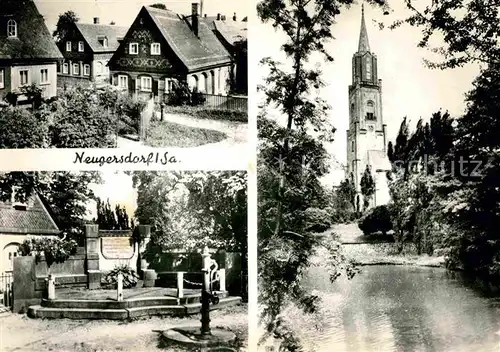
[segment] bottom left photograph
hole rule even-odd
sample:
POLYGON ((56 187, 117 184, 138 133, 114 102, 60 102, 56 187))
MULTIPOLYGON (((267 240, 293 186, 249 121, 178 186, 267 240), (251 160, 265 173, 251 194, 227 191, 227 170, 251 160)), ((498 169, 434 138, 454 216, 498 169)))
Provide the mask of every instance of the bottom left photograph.
POLYGON ((2 351, 111 351, 187 351, 212 349, 228 351, 246 350, 248 343, 247 173, 243 171, 154 171, 78 172, 72 171, 44 172, 14 171, 0 173, 0 346, 2 351))

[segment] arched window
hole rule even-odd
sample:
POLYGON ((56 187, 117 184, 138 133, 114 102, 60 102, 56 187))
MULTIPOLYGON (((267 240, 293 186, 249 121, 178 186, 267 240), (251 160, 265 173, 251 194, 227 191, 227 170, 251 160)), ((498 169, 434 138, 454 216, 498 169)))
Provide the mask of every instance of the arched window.
POLYGON ((17 37, 17 25, 16 21, 11 19, 7 23, 7 33, 8 37, 17 37))
POLYGON ((208 80, 208 75, 205 73, 202 74, 202 75, 204 79, 204 83, 202 87, 203 91, 203 93, 208 93, 209 90, 208 89, 209 85, 207 84, 209 83, 208 80))
POLYGON ((211 79, 211 94, 215 95, 216 94, 215 77, 215 73, 212 69, 212 71, 210 71, 211 79))
POLYGON ((371 80, 372 78, 371 62, 371 58, 372 57, 368 56, 366 58, 366 75, 367 80, 371 80))
POLYGON ((375 106, 373 101, 369 101, 367 102, 366 113, 366 119, 369 120, 376 120, 375 111, 375 106))
POLYGON ((103 64, 101 62, 97 62, 96 71, 97 74, 99 74, 103 73, 103 64))
POLYGON ((354 152, 355 146, 355 142, 353 141, 351 141, 351 152, 354 152))
POLYGON ((353 102, 350 107, 351 117, 354 117, 355 110, 355 106, 353 102))

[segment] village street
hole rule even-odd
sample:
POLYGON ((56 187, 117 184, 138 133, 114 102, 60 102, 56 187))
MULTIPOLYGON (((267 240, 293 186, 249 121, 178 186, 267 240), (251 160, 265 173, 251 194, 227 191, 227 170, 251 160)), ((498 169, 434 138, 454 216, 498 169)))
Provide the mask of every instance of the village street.
MULTIPOLYGON (((108 320, 32 319, 25 315, 9 313, 4 313, 0 318, 0 348, 1 352, 14 351, 111 351, 185 351, 177 348, 159 348, 159 331, 174 327, 200 325, 200 315, 195 315, 188 318, 156 317, 129 322, 108 320)), ((248 330, 246 305, 241 305, 210 313, 211 327, 228 328, 246 340, 248 330)))

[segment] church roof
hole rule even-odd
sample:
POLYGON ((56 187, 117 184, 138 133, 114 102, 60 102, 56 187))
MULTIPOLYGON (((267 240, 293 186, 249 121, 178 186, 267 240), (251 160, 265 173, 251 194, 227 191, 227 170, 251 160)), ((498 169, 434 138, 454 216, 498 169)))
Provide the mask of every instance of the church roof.
POLYGON ((364 7, 362 4, 362 9, 361 26, 359 39, 358 52, 360 53, 369 52, 370 50, 369 42, 368 37, 365 21, 364 14, 364 7))
POLYGON ((378 150, 368 150, 368 164, 372 166, 371 167, 374 172, 381 171, 387 171, 391 170, 391 164, 386 153, 384 151, 378 150))

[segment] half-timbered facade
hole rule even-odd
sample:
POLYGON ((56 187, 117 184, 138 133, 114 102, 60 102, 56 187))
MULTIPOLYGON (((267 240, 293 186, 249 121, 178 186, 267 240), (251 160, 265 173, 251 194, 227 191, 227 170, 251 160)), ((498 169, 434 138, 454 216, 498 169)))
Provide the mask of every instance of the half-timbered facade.
POLYGON ((128 28, 111 25, 101 25, 98 18, 94 18, 94 24, 74 23, 67 32, 66 36, 58 42, 59 49, 64 57, 64 61, 58 66, 59 87, 69 87, 79 84, 88 85, 92 83, 99 87, 110 83, 110 75, 108 63, 116 50, 119 46, 119 42, 124 36, 128 28))
POLYGON ((42 96, 47 99, 56 95, 57 87, 57 62, 63 58, 47 28, 43 18, 32 0, 0 0, 0 100, 4 99, 10 92, 17 95, 17 101, 21 103, 28 98, 21 94, 23 87, 35 84, 42 89, 42 96))
POLYGON ((225 95, 229 92, 230 84, 231 56, 218 40, 207 24, 198 18, 197 4, 193 4, 191 16, 182 16, 171 11, 148 7, 142 8, 109 63, 112 79, 112 84, 128 92, 133 96, 141 98, 160 97, 171 92, 176 82, 182 81, 187 83, 192 90, 217 95, 225 95))

